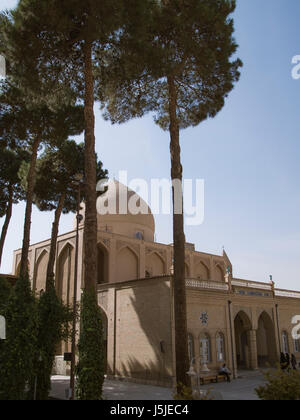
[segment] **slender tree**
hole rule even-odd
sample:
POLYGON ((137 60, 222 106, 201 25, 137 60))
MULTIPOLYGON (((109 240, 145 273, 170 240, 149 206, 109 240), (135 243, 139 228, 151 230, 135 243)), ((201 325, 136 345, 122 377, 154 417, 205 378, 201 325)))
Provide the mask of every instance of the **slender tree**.
MULTIPOLYGON (((107 43, 111 34, 116 28, 119 23, 119 9, 122 4, 122 1, 104 1, 90 0, 84 3, 77 0, 73 0, 66 5, 66 1, 54 0, 21 0, 17 9, 13 14, 15 25, 15 32, 12 37, 15 42, 14 48, 23 66, 31 68, 30 53, 36 58, 40 58, 40 64, 36 72, 43 74, 49 88, 57 76, 76 89, 77 98, 83 99, 84 105, 85 127, 85 179, 87 192, 86 197, 85 236, 84 242, 85 256, 85 285, 87 289, 95 291, 96 287, 96 271, 97 260, 96 237, 97 226, 96 203, 96 168, 94 127, 95 123, 94 110, 94 87, 93 60, 96 49, 103 48, 107 43), (27 51, 27 58, 23 53, 25 47, 27 51)), ((26 82, 30 90, 34 92, 35 88, 31 75, 31 80, 26 82)))
MULTIPOLYGON (((54 276, 54 266, 56 254, 56 248, 59 225, 61 215, 76 211, 77 207, 77 192, 74 186, 76 175, 81 174, 84 178, 84 143, 77 144, 74 140, 68 140, 56 147, 47 147, 38 160, 37 171, 37 176, 34 193, 34 202, 41 211, 55 211, 55 215, 52 227, 51 241, 49 259, 47 270, 46 291, 54 276)), ((107 177, 107 171, 103 169, 103 165, 101 161, 96 161, 96 172, 97 180, 104 179, 107 177)), ((85 188, 82 188, 81 198, 84 202, 86 195, 85 188)))
POLYGON ((1 98, 1 112, 0 135, 3 139, 8 133, 11 139, 15 137, 21 140, 31 155, 30 164, 28 174, 26 194, 26 204, 23 241, 20 274, 28 275, 28 257, 30 238, 30 230, 32 207, 32 202, 34 187, 37 157, 42 144, 62 141, 70 135, 80 134, 82 130, 82 107, 75 104, 76 98, 72 95, 73 91, 58 78, 51 84, 51 90, 43 73, 39 68, 40 57, 32 54, 26 66, 20 65, 20 55, 24 56, 24 50, 19 48, 24 46, 18 32, 18 26, 16 16, 12 13, 1 13, 0 20, 0 53, 6 57, 8 68, 8 74, 5 81, 2 81, 0 90, 1 98), (34 92, 30 90, 30 84, 34 85, 34 92))
MULTIPOLYGON (((51 388, 51 374, 57 346, 63 339, 68 340, 66 324, 69 312, 56 294, 54 279, 54 267, 56 255, 58 233, 60 218, 63 213, 75 212, 77 208, 77 192, 74 186, 74 181, 77 174, 84 174, 84 144, 78 144, 73 140, 68 140, 57 146, 48 146, 39 158, 37 164, 37 173, 34 194, 34 202, 41 211, 55 211, 53 224, 48 265, 45 277, 46 283, 46 290, 40 298, 38 306, 39 329, 38 336, 38 348, 37 359, 35 364, 37 372, 37 390, 36 398, 40 400, 48 399, 51 388)), ((107 177, 107 171, 103 170, 102 162, 97 161, 97 179, 103 179, 107 177)), ((24 166, 22 176, 23 182, 26 183, 28 167, 24 166)), ((35 378, 32 379, 31 394, 35 385, 35 378)), ((85 200, 85 192, 83 187, 81 198, 85 200)))
MULTIPOLYGON (((21 0, 17 9, 13 14, 14 24, 14 30, 11 34, 9 43, 14 45, 14 55, 18 57, 19 68, 30 68, 31 72, 23 83, 28 86, 30 92, 35 92, 34 75, 42 73, 46 82, 47 89, 60 78, 76 91, 76 96, 84 102, 85 128, 85 177, 86 201, 84 247, 84 270, 85 292, 91 296, 83 301, 89 304, 93 299, 95 304, 90 307, 96 308, 97 260, 96 166, 95 151, 95 136, 94 132, 95 118, 94 113, 95 87, 101 85, 101 80, 94 80, 94 68, 100 65, 99 60, 95 60, 96 55, 102 60, 105 52, 116 33, 122 31, 122 21, 124 9, 134 10, 137 15, 146 2, 130 0, 125 3, 120 0, 90 0, 83 2, 76 0, 69 1, 55 0, 21 0), (37 64, 33 72, 31 61, 33 56, 37 64)), ((89 372, 89 382, 97 381, 95 365, 93 369, 80 368, 80 372, 89 372)), ((82 321, 82 329, 89 328, 84 332, 98 337, 97 333, 82 321)), ((101 398, 101 386, 95 385, 95 399, 101 398)), ((84 360, 88 360, 89 356, 85 355, 84 360)), ((82 391, 81 395, 90 395, 88 394, 82 391)), ((83 312, 87 305, 83 305, 83 312)))
POLYGON ((30 236, 31 218, 35 179, 38 154, 42 144, 58 144, 70 135, 80 134, 82 130, 81 126, 82 122, 82 106, 67 106, 54 110, 50 109, 44 104, 40 104, 30 103, 23 91, 8 81, 4 85, 0 96, 1 99, 0 112, 2 122, 0 125, 0 137, 5 139, 8 135, 14 144, 16 139, 27 150, 30 156, 29 168, 26 183, 26 204, 22 253, 20 274, 24 275, 28 272, 28 257, 30 241, 30 236))
MULTIPOLYGON (((124 31, 116 41, 114 48, 108 51, 104 65, 98 69, 105 83, 106 91, 99 89, 98 98, 104 105, 104 117, 115 123, 127 122, 130 118, 143 116, 147 112, 156 111, 155 121, 163 129, 170 132, 171 179, 174 185, 181 186, 183 171, 181 161, 180 138, 180 130, 192 126, 196 126, 207 118, 212 118, 223 108, 226 97, 238 80, 241 63, 240 59, 231 59, 238 47, 233 38, 233 21, 230 16, 235 8, 235 0, 164 0, 158 2, 149 9, 148 22, 141 30, 139 40, 129 31, 124 31)), ((179 393, 182 384, 189 386, 189 380, 186 374, 189 366, 188 358, 185 271, 185 243, 183 211, 179 211, 183 201, 181 188, 173 187, 174 283, 176 375, 179 393)))

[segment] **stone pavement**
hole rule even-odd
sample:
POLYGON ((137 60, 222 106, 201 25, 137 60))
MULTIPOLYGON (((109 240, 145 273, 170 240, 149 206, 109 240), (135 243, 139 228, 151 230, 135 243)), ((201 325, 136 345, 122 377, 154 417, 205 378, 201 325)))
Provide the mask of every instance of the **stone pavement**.
POLYGON ((235 380, 230 383, 224 382, 223 383, 201 386, 201 390, 211 390, 211 394, 215 400, 246 400, 251 401, 260 400, 255 392, 255 388, 256 388, 264 384, 264 375, 260 372, 246 372, 239 372, 239 378, 235 380))
MULTIPOLYGON (((160 400, 165 401, 173 399, 172 395, 173 393, 172 389, 160 387, 145 385, 122 381, 106 380, 103 389, 103 395, 105 400, 160 400)), ((51 397, 58 399, 66 399, 65 390, 69 387, 70 377, 54 376, 52 379, 52 386, 51 397)))
MULTIPOLYGON (((264 380, 262 373, 258 372, 239 372, 239 378, 229 384, 225 382, 223 383, 200 386, 202 391, 210 391, 211 396, 216 400, 259 400, 255 392, 255 388, 263 384, 264 380)), ((106 380, 104 386, 104 398, 108 400, 155 400, 168 401, 172 400, 173 390, 168 388, 158 387, 133 383, 130 382, 106 380)), ((52 388, 51 397, 58 399, 66 399, 65 391, 69 386, 69 377, 55 376, 52 379, 52 388)))

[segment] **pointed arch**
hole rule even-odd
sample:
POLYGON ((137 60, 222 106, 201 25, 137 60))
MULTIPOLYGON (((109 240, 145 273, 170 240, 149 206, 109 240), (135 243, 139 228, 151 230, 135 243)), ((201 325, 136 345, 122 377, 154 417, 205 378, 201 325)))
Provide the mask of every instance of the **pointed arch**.
POLYGON ((73 244, 70 240, 66 240, 61 248, 61 249, 58 251, 57 256, 58 259, 67 246, 69 246, 73 249, 75 249, 75 244, 73 244))
POLYGON ((197 279, 204 280, 209 280, 210 278, 210 271, 209 269, 203 261, 199 261, 196 263, 195 272, 195 276, 197 279))
POLYGON ((106 312, 104 308, 100 305, 99 304, 99 308, 101 313, 101 319, 103 330, 103 337, 104 357, 104 370, 106 374, 108 366, 107 364, 108 344, 108 317, 106 312))
POLYGON ((57 259, 56 282, 56 287, 58 296, 62 299, 65 304, 70 304, 72 300, 74 291, 73 283, 74 275, 74 246, 68 241, 61 250, 57 259))
POLYGON ((224 282, 225 280, 225 275, 222 267, 218 264, 215 267, 215 281, 220 282, 224 282))
POLYGON ((153 252, 146 256, 146 271, 151 274, 149 275, 152 277, 156 277, 161 276, 165 274, 165 262, 161 255, 155 251, 153 251, 153 252))
POLYGON ((251 320, 248 316, 244 311, 240 311, 235 317, 234 323, 235 337, 236 348, 237 366, 240 368, 245 368, 250 369, 250 357, 251 356, 250 351, 251 351, 248 333, 253 329, 251 320))
POLYGON ((134 280, 138 278, 139 271, 138 266, 139 268, 139 259, 136 253, 132 248, 128 246, 123 246, 119 251, 117 255, 117 261, 116 265, 117 271, 117 281, 123 281, 134 280))
POLYGON ((107 247, 101 242, 100 241, 97 245, 97 283, 100 284, 104 284, 109 282, 109 253, 107 247))
MULTIPOLYGON (((17 265, 15 273, 17 274, 14 274, 18 277, 20 275, 21 265, 21 259, 17 265)), ((29 274, 30 272, 30 263, 28 259, 27 263, 28 269, 29 274)))
POLYGON ((35 263, 34 278, 34 284, 33 289, 38 295, 43 291, 46 289, 46 282, 47 270, 49 258, 49 254, 48 250, 44 249, 38 258, 36 264, 35 263))
POLYGON ((276 342, 275 333, 275 326, 273 321, 270 316, 266 311, 262 311, 258 319, 257 340, 257 344, 258 366, 265 367, 269 365, 274 365, 278 359, 276 342))

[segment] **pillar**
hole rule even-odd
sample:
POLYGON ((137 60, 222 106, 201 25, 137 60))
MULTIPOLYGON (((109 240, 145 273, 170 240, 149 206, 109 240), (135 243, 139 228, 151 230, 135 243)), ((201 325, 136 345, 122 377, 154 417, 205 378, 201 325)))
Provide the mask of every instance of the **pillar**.
POLYGON ((111 237, 110 241, 109 260, 109 268, 108 273, 109 279, 109 283, 113 283, 116 282, 116 270, 117 250, 117 245, 116 240, 115 238, 111 237))
POLYGON ((249 365, 250 369, 255 370, 259 369, 258 368, 257 346, 257 331, 255 330, 252 330, 248 331, 248 336, 249 356, 249 365))
POLYGON ((141 242, 139 248, 139 278, 145 278, 146 274, 146 250, 145 243, 143 242, 141 242))

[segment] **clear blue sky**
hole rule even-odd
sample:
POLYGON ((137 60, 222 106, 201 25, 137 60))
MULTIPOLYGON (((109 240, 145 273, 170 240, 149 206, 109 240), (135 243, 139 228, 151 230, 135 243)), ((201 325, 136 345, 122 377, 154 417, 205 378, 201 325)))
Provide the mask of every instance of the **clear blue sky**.
MULTIPOLYGON (((234 276, 259 281, 267 281, 271 273, 278 287, 300 290, 300 201, 299 188, 300 172, 299 157, 300 153, 299 132, 300 97, 300 80, 296 81, 291 78, 291 58, 300 53, 300 37, 299 28, 300 0, 238 0, 235 16, 236 37, 240 46, 239 55, 244 63, 241 80, 230 95, 222 112, 214 119, 204 123, 198 127, 182 132, 182 153, 185 178, 204 178, 206 183, 205 221, 202 226, 186 228, 187 240, 196 244, 198 250, 220 254, 224 246, 233 264, 234 276)), ((153 124, 151 116, 131 122, 123 126, 113 126, 103 121, 97 108, 97 153, 112 176, 122 170, 128 170, 130 178, 140 177, 145 179, 170 177, 169 136, 153 124)), ((21 247, 24 210, 24 204, 15 208, 5 248, 2 272, 10 272, 12 264, 12 250, 21 247)), ((52 215, 39 213, 34 209, 32 228, 32 243, 50 237, 52 215)), ((171 217, 161 216, 156 218, 157 241, 169 244, 172 240, 171 217)), ((74 216, 64 216, 61 225, 61 232, 72 230, 74 216)), ((1 8, 16 6, 17 2, 12 0, 1 0, 1 8)))

